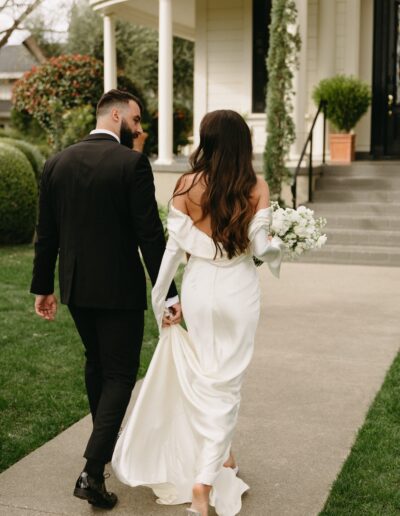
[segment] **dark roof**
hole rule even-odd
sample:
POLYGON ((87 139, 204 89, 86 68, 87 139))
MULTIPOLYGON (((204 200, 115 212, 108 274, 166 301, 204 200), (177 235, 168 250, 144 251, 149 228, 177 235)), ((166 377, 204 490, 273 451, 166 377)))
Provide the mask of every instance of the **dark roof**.
POLYGON ((21 45, 9 45, 3 46, 0 50, 0 73, 13 73, 24 72, 30 70, 35 65, 39 63, 24 45, 20 44, 21 45))
POLYGON ((11 100, 0 100, 0 112, 10 112, 12 107, 12 103, 11 100))

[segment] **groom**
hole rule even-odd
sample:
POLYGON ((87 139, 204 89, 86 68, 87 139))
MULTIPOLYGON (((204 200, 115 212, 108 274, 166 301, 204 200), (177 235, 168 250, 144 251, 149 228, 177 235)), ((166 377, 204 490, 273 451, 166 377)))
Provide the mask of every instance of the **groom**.
MULTIPOLYGON (((152 171, 148 159, 142 154, 132 150, 133 139, 142 133, 141 121, 142 105, 139 99, 126 92, 111 90, 103 95, 97 106, 97 126, 88 137, 46 161, 42 177, 31 293, 36 294, 35 311, 42 318, 53 321, 57 308, 57 300, 54 294, 54 272, 58 255, 61 302, 67 304, 85 348, 86 361, 85 381, 93 423, 93 429, 84 454, 86 465, 76 483, 74 495, 102 508, 113 508, 117 501, 117 495, 106 491, 104 480, 104 466, 111 458, 117 437, 135 382, 138 369, 144 326, 144 311, 146 307, 146 282, 139 249, 152 282, 155 283, 165 248, 163 227, 158 214, 152 171)), ((175 285, 171 284, 166 304, 170 308, 172 324, 180 321, 181 311, 175 285)))

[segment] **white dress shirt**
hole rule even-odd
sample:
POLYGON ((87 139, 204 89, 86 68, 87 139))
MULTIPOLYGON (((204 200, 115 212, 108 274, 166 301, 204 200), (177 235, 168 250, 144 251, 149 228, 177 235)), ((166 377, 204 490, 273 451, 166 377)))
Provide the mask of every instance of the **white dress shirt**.
POLYGON ((103 133, 113 136, 120 144, 120 139, 118 135, 115 133, 109 130, 105 129, 95 129, 90 132, 90 135, 95 134, 105 134, 103 133))

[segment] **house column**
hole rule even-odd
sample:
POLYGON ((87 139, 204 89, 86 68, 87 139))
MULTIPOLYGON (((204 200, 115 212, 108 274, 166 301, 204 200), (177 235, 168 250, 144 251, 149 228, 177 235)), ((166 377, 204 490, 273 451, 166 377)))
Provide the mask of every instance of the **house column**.
POLYGON ((159 39, 158 98, 158 155, 157 164, 168 165, 174 161, 173 152, 173 43, 172 20, 172 0, 159 0, 159 39))
POLYGON ((318 65, 319 79, 331 77, 335 74, 336 62, 336 1, 328 0, 320 0, 319 7, 318 47, 318 65))
MULTIPOLYGON (((318 50, 317 65, 318 74, 317 81, 334 76, 336 72, 336 1, 328 0, 320 0, 319 4, 318 43, 318 50)), ((323 148, 323 118, 321 114, 315 128, 315 137, 314 154, 317 159, 322 158, 323 148)), ((329 153, 328 145, 326 143, 326 152, 329 153)), ((327 133, 328 131, 328 123, 327 125, 327 133)))
POLYGON ((117 87, 117 77, 116 54, 115 22, 114 14, 105 14, 103 22, 104 28, 104 90, 107 91, 117 87))
POLYGON ((200 122, 207 111, 208 93, 208 80, 207 57, 207 7, 206 0, 195 0, 196 16, 196 24, 194 60, 194 115, 193 119, 194 125, 193 129, 194 139, 194 143, 197 148, 200 140, 199 132, 200 122))
POLYGON ((298 19, 299 31, 301 39, 301 48, 299 54, 299 68, 295 71, 293 83, 295 92, 293 117, 295 124, 296 136, 296 140, 291 150, 291 156, 298 159, 303 147, 306 137, 306 130, 305 115, 307 111, 307 46, 308 24, 308 0, 297 0, 296 2, 298 13, 298 19))
POLYGON ((360 0, 347 0, 347 7, 346 42, 345 65, 345 73, 349 75, 353 75, 358 77, 360 65, 360 31, 361 9, 360 0))

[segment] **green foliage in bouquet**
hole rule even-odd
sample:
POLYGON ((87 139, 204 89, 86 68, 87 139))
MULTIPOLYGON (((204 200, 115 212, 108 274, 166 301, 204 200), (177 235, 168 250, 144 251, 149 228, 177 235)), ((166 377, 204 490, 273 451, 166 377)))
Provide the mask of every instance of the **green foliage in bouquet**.
POLYGON ((351 131, 366 112, 371 102, 371 93, 369 85, 355 77, 342 75, 338 75, 331 78, 321 80, 315 88, 313 92, 313 99, 318 106, 322 100, 326 102, 326 115, 329 121, 336 127, 339 132, 347 133, 351 131))
POLYGON ((16 148, 8 144, 0 143, 0 244, 18 244, 31 242, 33 237, 36 219, 37 207, 37 186, 34 173, 31 164, 23 153, 16 148))
POLYGON ((298 31, 291 30, 297 21, 297 8, 294 0, 273 0, 271 13, 270 42, 267 63, 268 79, 266 105, 267 117, 267 132, 268 136, 264 153, 264 173, 270 189, 272 199, 280 200, 282 181, 290 182, 291 174, 285 164, 292 144, 295 140, 295 127, 292 117, 293 105, 292 100, 294 93, 292 84, 294 71, 298 65, 298 53, 301 43, 298 31))
POLYGON ((5 143, 17 148, 24 154, 29 161, 35 174, 36 179, 38 183, 43 169, 45 159, 39 149, 34 145, 22 140, 13 138, 4 138, 0 136, 0 144, 5 143))

